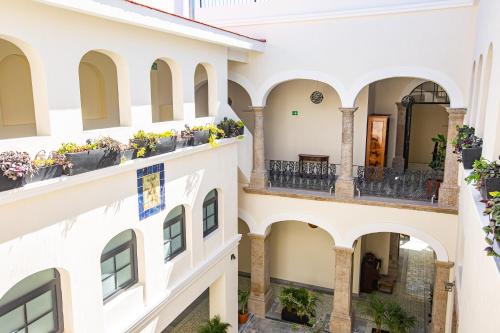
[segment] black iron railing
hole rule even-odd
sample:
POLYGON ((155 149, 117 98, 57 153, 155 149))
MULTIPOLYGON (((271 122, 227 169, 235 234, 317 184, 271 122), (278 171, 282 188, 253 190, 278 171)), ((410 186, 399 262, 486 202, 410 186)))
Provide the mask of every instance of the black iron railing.
MULTIPOLYGON (((436 202, 439 188, 444 172, 429 170, 398 170, 390 168, 355 166, 355 180, 356 196, 370 196, 422 201, 429 201, 436 202)), ((274 188, 285 188, 334 193, 335 189, 336 174, 337 166, 333 164, 326 165, 319 162, 304 162, 302 171, 299 167, 299 161, 270 160, 269 165, 269 187, 274 188)))

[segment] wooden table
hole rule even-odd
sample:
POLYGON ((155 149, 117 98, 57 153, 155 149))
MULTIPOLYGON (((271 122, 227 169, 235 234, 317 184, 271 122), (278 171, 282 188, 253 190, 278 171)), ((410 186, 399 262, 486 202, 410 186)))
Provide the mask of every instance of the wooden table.
POLYGON ((303 154, 299 154, 299 174, 302 178, 304 172, 303 167, 305 161, 312 162, 318 162, 320 163, 320 167, 321 177, 323 177, 327 178, 328 176, 329 156, 327 155, 321 155, 303 154), (324 169, 323 165, 327 166, 324 169))

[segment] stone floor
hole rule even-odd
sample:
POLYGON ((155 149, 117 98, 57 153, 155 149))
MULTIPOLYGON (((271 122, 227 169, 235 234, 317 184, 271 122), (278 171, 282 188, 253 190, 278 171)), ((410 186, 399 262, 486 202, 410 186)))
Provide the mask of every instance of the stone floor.
MULTIPOLYGON (((394 287, 394 291, 391 295, 379 293, 380 297, 394 299, 409 312, 417 318, 417 325, 411 333, 428 333, 427 322, 431 310, 429 300, 434 272, 434 256, 432 250, 424 243, 413 239, 401 246, 398 278, 394 287)), ((239 329, 240 333, 305 333, 309 331, 297 326, 280 320, 281 308, 277 297, 276 297, 266 319, 252 317, 248 323, 239 329)), ((162 333, 196 333, 197 329, 209 316, 208 293, 205 293, 162 333)), ((366 301, 367 295, 362 294, 358 297, 353 297, 353 309, 354 315, 353 332, 358 333, 371 333, 372 323, 363 313, 362 309, 366 301)), ((328 328, 333 296, 327 292, 318 292, 318 305, 317 310, 318 316, 324 323, 324 332, 328 332, 328 328)), ((239 289, 248 289, 250 281, 248 277, 241 276, 239 280, 239 289)), ((286 284, 272 282, 273 295, 277 296, 286 284)))

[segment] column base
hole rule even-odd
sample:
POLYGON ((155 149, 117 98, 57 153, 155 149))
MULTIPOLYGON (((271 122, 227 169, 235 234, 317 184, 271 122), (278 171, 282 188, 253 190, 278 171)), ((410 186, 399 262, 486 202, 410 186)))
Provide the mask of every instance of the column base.
POLYGON ((439 191, 438 204, 439 207, 448 208, 458 208, 458 201, 459 189, 457 186, 453 186, 449 187, 444 184, 440 187, 439 191))
POLYGON ((403 170, 405 165, 405 161, 404 157, 400 156, 395 156, 393 159, 392 164, 392 168, 396 170, 403 170))
POLYGON ((250 295, 248 303, 248 311, 256 316, 256 317, 265 318, 267 311, 270 309, 273 302, 273 297, 272 299, 273 294, 270 288, 265 295, 256 296, 252 294, 250 295))
POLYGON ((252 171, 250 181, 249 188, 254 189, 263 189, 267 188, 268 184, 268 175, 267 171, 254 171, 256 170, 252 171))
POLYGON ((352 321, 351 316, 339 315, 333 314, 331 315, 330 328, 330 332, 333 333, 351 333, 352 331, 352 321))
POLYGON ((338 179, 335 183, 335 197, 338 198, 354 198, 354 180, 352 179, 338 179))

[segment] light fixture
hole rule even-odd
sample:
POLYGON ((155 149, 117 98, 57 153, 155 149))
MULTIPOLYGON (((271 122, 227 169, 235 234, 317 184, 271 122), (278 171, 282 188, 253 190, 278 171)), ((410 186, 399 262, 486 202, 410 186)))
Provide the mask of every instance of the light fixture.
POLYGON ((308 223, 308 226, 313 229, 319 228, 317 227, 319 226, 310 223, 308 223))
POLYGON ((316 82, 316 87, 315 89, 310 96, 310 98, 311 102, 315 104, 319 104, 323 101, 324 97, 323 93, 318 89, 319 84, 317 80, 316 82))
POLYGON ((236 258, 235 254, 231 254, 230 259, 232 260, 236 260, 236 258))
POLYGON ((444 282, 445 290, 447 292, 452 292, 454 287, 455 287, 455 283, 453 282, 444 282))

